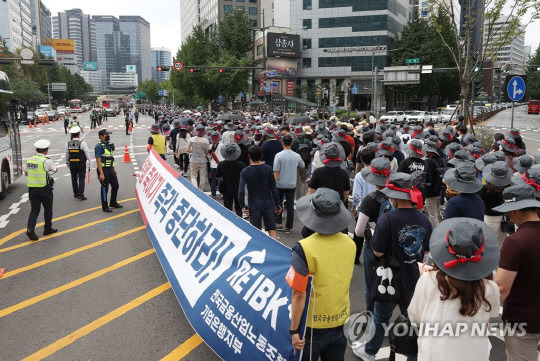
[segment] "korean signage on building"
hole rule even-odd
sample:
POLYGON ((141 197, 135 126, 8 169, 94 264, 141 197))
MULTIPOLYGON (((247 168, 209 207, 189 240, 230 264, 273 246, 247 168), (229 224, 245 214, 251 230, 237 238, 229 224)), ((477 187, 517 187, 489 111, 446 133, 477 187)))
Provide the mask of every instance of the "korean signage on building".
POLYGON ((276 56, 283 57, 301 58, 300 41, 300 36, 292 34, 272 33, 267 33, 267 56, 272 57, 276 56))
POLYGON ((84 62, 83 65, 83 69, 87 71, 96 71, 98 70, 98 66, 97 62, 84 62))
POLYGON ((364 51, 371 52, 386 51, 388 46, 384 45, 382 46, 366 46, 350 47, 328 48, 327 48, 323 50, 324 52, 333 53, 338 53, 357 52, 364 51))
POLYGON ((75 41, 71 39, 44 39, 43 44, 46 45, 52 46, 58 53, 71 53, 71 54, 75 53, 75 41))
POLYGON ((295 81, 293 80, 287 80, 287 94, 288 96, 292 96, 294 95, 295 81))

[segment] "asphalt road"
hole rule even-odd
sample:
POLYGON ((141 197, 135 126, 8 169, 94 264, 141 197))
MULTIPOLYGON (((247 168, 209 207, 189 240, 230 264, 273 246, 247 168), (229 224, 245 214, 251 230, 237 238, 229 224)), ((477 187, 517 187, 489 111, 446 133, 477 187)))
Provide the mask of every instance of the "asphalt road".
MULTIPOLYGON (((32 144, 42 137, 52 142, 49 157, 62 167, 55 175, 54 225, 60 232, 30 244, 25 236, 26 222, 30 208, 24 176, 13 184, 6 199, 0 202, 0 268, 6 269, 0 281, 0 360, 38 359, 63 360, 155 360, 218 360, 217 356, 204 344, 189 325, 167 281, 144 228, 134 193, 135 176, 146 157, 145 145, 149 135, 148 127, 154 121, 144 115, 130 137, 125 134, 123 117, 119 116, 103 123, 112 132, 111 141, 116 144, 117 168, 121 186, 118 196, 125 208, 109 213, 102 213, 99 198, 99 183, 93 170, 85 193, 89 200, 80 201, 73 198, 68 168, 65 167, 64 147, 68 139, 60 123, 21 129, 24 160, 33 155, 32 144), (129 147, 132 163, 122 163, 125 144, 129 147)), ((523 107, 516 110, 516 126, 521 128, 528 147, 540 149, 540 135, 535 123, 540 117, 527 114, 523 107)), ((363 272, 361 266, 356 266, 351 289, 352 313, 365 310, 363 272)), ((301 225, 297 218, 291 234, 279 234, 279 240, 288 246, 293 246, 300 238, 301 225)), ((96 130, 90 130, 88 112, 80 117, 85 131, 85 140, 92 149, 98 139, 96 130)), ((496 129, 509 128, 508 109, 483 125, 496 129)), ((491 360, 505 360, 504 345, 500 339, 491 337, 493 346, 491 360)), ((385 344, 377 359, 387 359, 389 351, 385 344)), ((346 355, 346 360, 357 360, 349 348, 346 355)), ((41 235, 43 228, 41 223, 36 232, 41 235)), ((172 155, 167 161, 172 164, 172 155)))

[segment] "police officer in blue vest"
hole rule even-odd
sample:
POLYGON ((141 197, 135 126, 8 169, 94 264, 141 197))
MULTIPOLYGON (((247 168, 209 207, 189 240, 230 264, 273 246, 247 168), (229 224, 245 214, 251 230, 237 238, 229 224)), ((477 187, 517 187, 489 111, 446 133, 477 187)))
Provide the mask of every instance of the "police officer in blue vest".
POLYGON ((53 180, 50 176, 58 170, 55 163, 46 156, 50 145, 50 141, 42 139, 34 143, 36 150, 36 154, 27 160, 25 174, 27 177, 27 184, 29 191, 29 198, 31 206, 31 211, 28 218, 27 229, 26 235, 33 241, 37 241, 39 238, 35 232, 35 228, 40 211, 41 205, 43 205, 45 225, 43 235, 45 236, 57 232, 57 229, 52 227, 53 205, 53 180))
POLYGON ((117 195, 119 187, 115 166, 113 154, 115 148, 113 143, 110 143, 110 132, 105 129, 101 129, 98 133, 100 141, 95 145, 95 154, 98 178, 101 184, 100 196, 102 205, 102 210, 105 212, 112 212, 112 208, 122 208, 124 207, 117 202, 117 195), (108 197, 107 197, 109 185, 111 186, 111 193, 110 202, 107 201, 108 197))

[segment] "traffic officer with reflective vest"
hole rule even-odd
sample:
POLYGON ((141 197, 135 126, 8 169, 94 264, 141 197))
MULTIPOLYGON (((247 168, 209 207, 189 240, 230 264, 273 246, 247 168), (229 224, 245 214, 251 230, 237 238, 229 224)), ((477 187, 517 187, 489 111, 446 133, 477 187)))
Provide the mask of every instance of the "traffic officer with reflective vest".
POLYGON ((90 128, 93 129, 95 129, 97 125, 98 121, 98 114, 96 110, 94 109, 91 114, 90 116, 91 124, 90 128))
POLYGON ((84 195, 85 185, 86 163, 88 160, 90 170, 91 166, 91 159, 88 145, 80 139, 80 127, 77 126, 70 129, 71 139, 67 144, 66 153, 66 164, 70 169, 72 185, 74 197, 81 200, 85 200, 87 199, 84 195))
POLYGON ((50 141, 42 139, 34 143, 36 150, 36 154, 27 160, 25 174, 27 177, 27 184, 29 191, 29 198, 31 206, 31 211, 28 218, 27 229, 26 235, 33 241, 37 241, 39 238, 35 232, 35 228, 40 211, 41 205, 43 205, 44 211, 44 219, 45 223, 43 235, 45 236, 57 232, 57 229, 52 227, 53 205, 53 185, 54 181, 51 177, 57 170, 55 163, 46 156, 50 145, 50 141))
POLYGON ((160 132, 159 127, 156 123, 151 126, 150 132, 151 130, 151 136, 148 140, 148 142, 147 149, 149 153, 152 147, 154 147, 154 148, 159 155, 165 160, 166 159, 165 155, 166 149, 166 141, 165 136, 161 135, 160 132))
POLYGON ((109 132, 105 129, 101 129, 98 133, 100 141, 95 145, 95 154, 98 178, 101 184, 100 196, 102 205, 102 210, 105 212, 112 212, 112 208, 123 208, 123 206, 117 203, 117 195, 119 187, 115 166, 113 154, 114 150, 114 144, 109 142, 111 132, 109 132), (111 191, 110 202, 107 201, 108 195, 107 197, 109 185, 111 186, 111 191))

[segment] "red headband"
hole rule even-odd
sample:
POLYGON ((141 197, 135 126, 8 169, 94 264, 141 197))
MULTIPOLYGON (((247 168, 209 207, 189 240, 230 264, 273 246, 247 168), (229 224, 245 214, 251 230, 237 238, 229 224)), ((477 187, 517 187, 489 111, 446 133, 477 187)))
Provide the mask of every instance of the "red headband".
POLYGON ((523 173, 521 177, 523 181, 524 181, 529 185, 530 185, 536 189, 538 191, 540 191, 540 185, 538 184, 533 180, 529 178, 527 178, 526 173, 523 173))
POLYGON ((472 153, 469 149, 468 152, 473 158, 478 159, 481 157, 479 154, 476 154, 472 153))
POLYGON ((453 139, 453 137, 451 133, 448 133, 448 137, 449 141, 452 141, 453 139))
POLYGON ((370 168, 372 173, 374 174, 388 177, 390 174, 390 169, 379 170, 371 166, 370 168))
POLYGON ((453 267, 460 263, 463 264, 469 262, 479 262, 481 261, 485 243, 485 238, 484 238, 480 247, 471 257, 464 257, 458 254, 451 246, 449 242, 449 234, 450 230, 448 230, 446 236, 447 250, 453 255, 457 257, 455 260, 448 261, 444 263, 444 267, 448 269, 453 267))
POLYGON ((239 135, 235 135, 234 138, 236 140, 240 140, 244 137, 240 135, 239 135))
POLYGON ((418 154, 422 156, 424 155, 421 150, 419 150, 412 146, 414 145, 410 144, 409 146, 411 150, 412 150, 418 154))
POLYGON ((516 149, 517 147, 516 145, 512 145, 505 140, 503 138, 502 143, 512 149, 516 149))
POLYGON ((516 136, 520 136, 520 135, 519 131, 515 132, 510 131, 510 134, 516 136))
POLYGON ((343 161, 342 158, 328 158, 324 160, 323 163, 324 164, 326 164, 330 162, 331 161, 337 161, 341 162, 343 161))
POLYGON ((412 134, 412 138, 416 138, 414 137, 422 132, 421 131, 416 131, 412 134))
POLYGON ((397 191, 407 193, 409 193, 411 197, 411 202, 416 203, 417 207, 419 210, 423 208, 423 198, 422 194, 418 188, 413 186, 412 189, 406 188, 401 188, 391 184, 389 180, 387 180, 386 187, 387 188, 397 191))
POLYGON ((389 147, 385 146, 382 142, 381 144, 381 148, 384 150, 392 150, 390 151, 396 152, 395 148, 392 146, 389 147))

